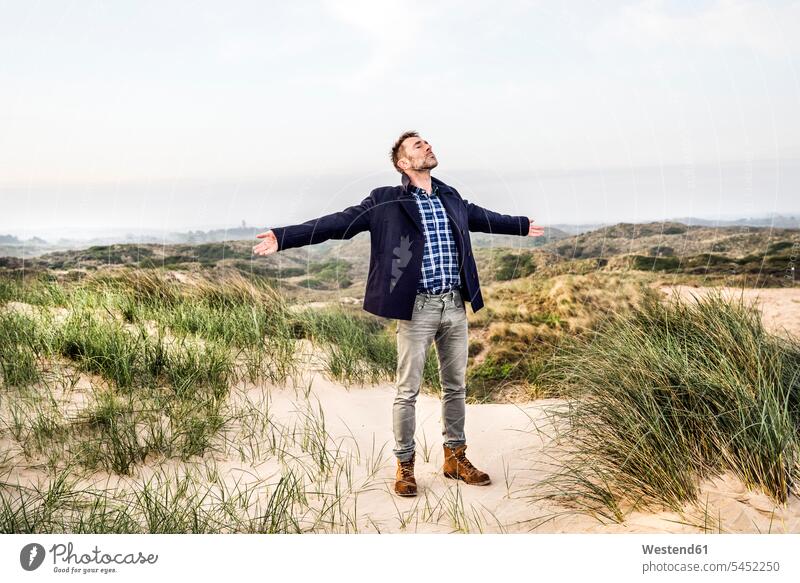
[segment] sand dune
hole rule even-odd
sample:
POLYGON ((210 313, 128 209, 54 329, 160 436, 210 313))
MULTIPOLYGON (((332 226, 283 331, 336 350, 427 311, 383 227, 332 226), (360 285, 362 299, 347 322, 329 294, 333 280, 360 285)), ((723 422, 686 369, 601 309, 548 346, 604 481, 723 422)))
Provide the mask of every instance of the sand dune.
MULTIPOLYGON (((548 475, 558 461, 551 410, 564 402, 554 398, 521 404, 467 404, 466 433, 470 460, 493 477, 491 486, 470 486, 445 478, 440 471, 443 460, 439 398, 422 393, 417 404, 417 476, 419 496, 402 499, 393 493, 395 461, 391 452, 393 445, 391 410, 395 391, 391 383, 347 387, 327 379, 312 345, 302 341, 299 356, 304 364, 298 383, 279 386, 240 384, 231 389, 231 406, 267 410, 274 429, 307 440, 303 425, 324 423, 324 448, 335 463, 335 475, 323 481, 315 474, 314 445, 296 442, 288 462, 255 450, 266 449, 265 441, 245 443, 234 427, 229 428, 225 445, 200 458, 184 462, 175 459, 149 460, 127 478, 101 472, 83 478, 80 485, 122 490, 166 471, 179 475, 194 468, 207 473, 209 467, 229 489, 254 488, 258 499, 266 502, 271 491, 265 484, 275 484, 290 464, 305 483, 308 501, 298 518, 305 532, 556 532, 591 533, 800 532, 800 498, 794 497, 785 506, 776 506, 766 495, 748 491, 738 479, 726 475, 701 485, 702 510, 687 507, 683 516, 673 512, 630 512, 623 523, 607 523, 584 513, 531 497, 533 487, 548 475)), ((768 326, 797 332, 800 315, 800 290, 762 290, 758 293, 768 326)), ((42 466, 22 457, 18 447, 7 436, 2 441, 8 470, 2 478, 5 483, 35 484, 50 479, 42 466)), ((82 379, 68 400, 79 407, 86 403, 91 384, 82 379)))
POLYGON ((762 312, 762 320, 766 329, 776 334, 791 335, 800 339, 800 288, 776 288, 746 289, 727 287, 716 288, 712 287, 696 287, 684 285, 662 286, 658 288, 667 296, 676 291, 682 299, 689 300, 698 297, 703 297, 712 290, 720 290, 725 297, 735 300, 743 298, 745 305, 754 305, 762 312))
MULTIPOLYGON (((392 493, 395 463, 391 453, 392 444, 391 411, 394 389, 390 384, 348 388, 330 381, 310 361, 306 378, 310 383, 309 399, 323 409, 329 433, 342 444, 341 454, 354 451, 357 446, 363 452, 383 448, 385 461, 370 480, 365 468, 357 464, 357 480, 364 478, 368 485, 357 497, 358 517, 368 525, 363 531, 398 532, 450 532, 457 530, 476 532, 749 532, 800 532, 800 499, 794 498, 784 507, 777 506, 764 494, 750 492, 733 476, 725 476, 703 483, 701 498, 707 506, 703 512, 687 507, 684 517, 672 512, 647 513, 633 511, 622 524, 602 522, 598 519, 545 501, 534 502, 530 488, 552 470, 554 426, 549 411, 564 402, 557 399, 541 400, 524 404, 467 404, 466 432, 469 458, 492 477, 492 484, 484 487, 469 486, 445 478, 441 473, 443 454, 441 444, 440 401, 435 396, 420 394, 417 406, 417 461, 416 472, 419 494, 416 498, 399 498, 392 493)), ((270 387, 271 412, 284 422, 290 422, 297 410, 298 394, 293 389, 270 387)), ((250 388, 250 395, 258 394, 262 388, 250 388)))

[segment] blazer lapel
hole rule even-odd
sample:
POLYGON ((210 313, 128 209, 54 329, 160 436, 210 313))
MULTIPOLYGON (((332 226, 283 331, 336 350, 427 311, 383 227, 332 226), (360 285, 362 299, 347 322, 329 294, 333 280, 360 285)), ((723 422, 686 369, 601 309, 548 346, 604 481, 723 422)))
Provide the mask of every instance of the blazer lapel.
POLYGON ((446 215, 450 222, 451 228, 455 235, 455 229, 460 228, 457 224, 457 217, 456 208, 454 208, 454 200, 447 192, 440 187, 439 194, 439 198, 446 211, 446 215))
POLYGON ((404 174, 402 174, 402 184, 403 188, 401 193, 398 197, 398 201, 419 232, 424 235, 423 227, 421 222, 421 218, 418 206, 408 188, 410 183, 408 177, 404 174))
MULTIPOLYGON (((413 196, 409 190, 410 181, 406 175, 402 173, 402 183, 403 189, 401 193, 398 197, 401 206, 419 231, 424 234, 419 208, 413 196)), ((451 225, 451 229, 460 229, 456 218, 458 215, 454 206, 454 201, 450 194, 447 186, 442 182, 432 177, 432 181, 436 183, 438 187, 439 200, 442 202, 451 225)))

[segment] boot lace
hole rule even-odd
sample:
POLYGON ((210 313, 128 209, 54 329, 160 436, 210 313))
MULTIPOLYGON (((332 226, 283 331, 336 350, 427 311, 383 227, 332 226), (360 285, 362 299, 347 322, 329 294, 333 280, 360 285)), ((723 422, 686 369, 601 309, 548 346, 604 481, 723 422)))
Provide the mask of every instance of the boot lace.
POLYGON ((411 460, 406 462, 400 462, 401 476, 403 480, 413 477, 414 471, 414 462, 415 461, 411 460))
POLYGON ((477 471, 477 470, 466 457, 465 452, 461 450, 461 452, 454 454, 454 456, 458 464, 463 468, 469 471, 477 471))

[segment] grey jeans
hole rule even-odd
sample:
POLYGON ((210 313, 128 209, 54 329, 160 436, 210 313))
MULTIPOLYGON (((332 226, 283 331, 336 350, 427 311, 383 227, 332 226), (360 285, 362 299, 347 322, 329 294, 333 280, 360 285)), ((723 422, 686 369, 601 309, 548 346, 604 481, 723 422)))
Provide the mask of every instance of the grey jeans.
POLYGON ((466 309, 459 291, 455 290, 442 294, 417 294, 411 321, 398 319, 397 336, 398 359, 396 381, 397 391, 393 406, 393 424, 395 443, 394 454, 399 461, 407 461, 413 456, 415 449, 415 404, 420 389, 425 361, 432 341, 435 342, 439 365, 439 376, 442 387, 442 432, 444 444, 451 448, 466 443, 464 431, 466 386, 465 379, 468 351, 468 335, 466 309))

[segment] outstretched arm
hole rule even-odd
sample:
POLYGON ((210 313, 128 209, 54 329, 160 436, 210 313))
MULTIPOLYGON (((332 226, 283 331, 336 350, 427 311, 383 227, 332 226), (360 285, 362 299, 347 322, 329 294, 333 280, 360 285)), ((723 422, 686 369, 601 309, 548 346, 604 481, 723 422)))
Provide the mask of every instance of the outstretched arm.
POLYGON ((516 216, 501 214, 484 208, 469 202, 465 200, 468 212, 468 225, 470 231, 523 236, 529 234, 530 230, 530 222, 528 218, 524 216, 516 216))
POLYGON ((361 232, 369 229, 369 211, 374 205, 374 199, 371 194, 359 204, 347 208, 342 211, 320 217, 300 224, 274 228, 256 236, 264 240, 253 248, 253 254, 265 255, 286 249, 324 242, 329 239, 349 239, 361 232))

